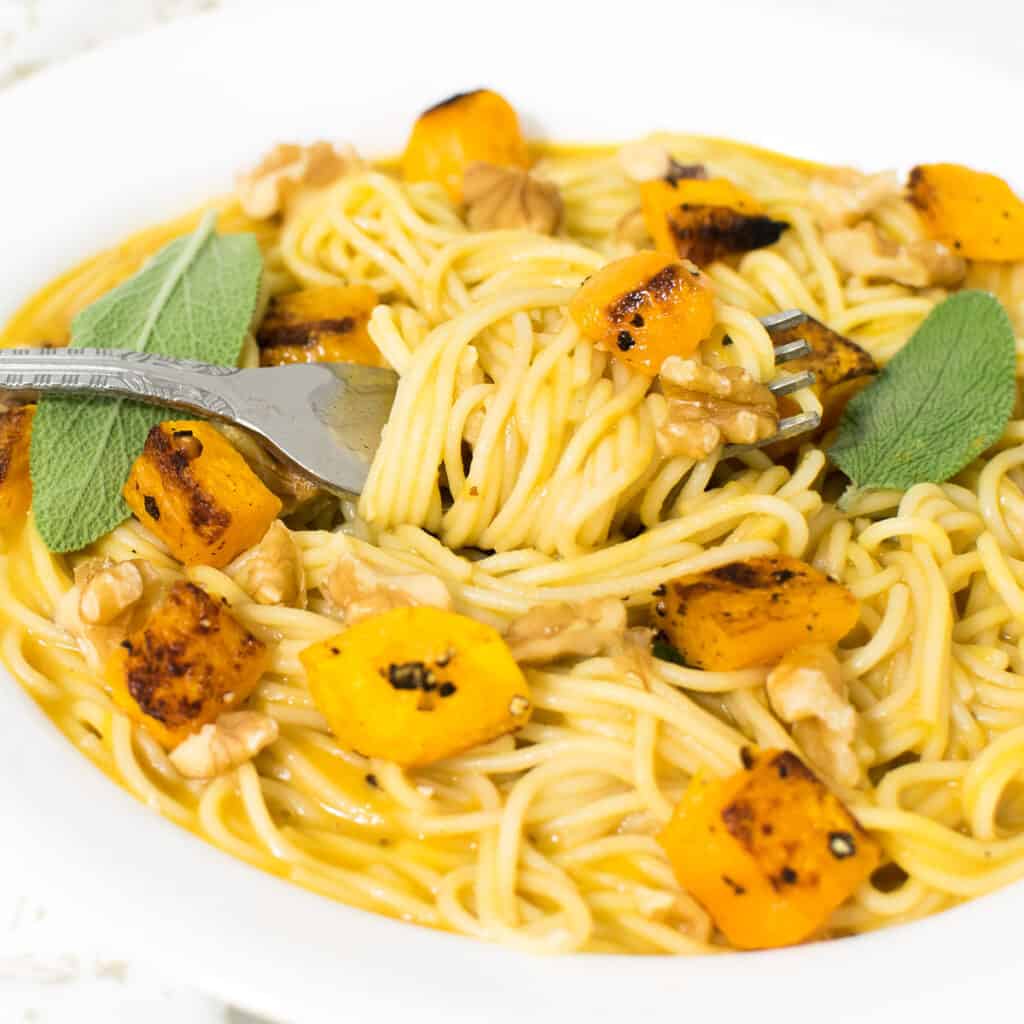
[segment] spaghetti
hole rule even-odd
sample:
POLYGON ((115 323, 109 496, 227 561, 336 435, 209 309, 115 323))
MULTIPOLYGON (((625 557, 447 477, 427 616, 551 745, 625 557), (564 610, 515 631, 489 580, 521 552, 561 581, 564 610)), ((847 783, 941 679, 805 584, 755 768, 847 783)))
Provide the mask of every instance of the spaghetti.
MULTIPOLYGON (((552 238, 514 229, 470 233, 442 189, 371 168, 345 177, 275 223, 254 225, 228 204, 221 230, 257 229, 275 292, 316 284, 370 284, 383 298, 370 319, 370 337, 402 378, 393 414, 358 508, 345 505, 340 527, 295 532, 310 598, 308 609, 259 605, 223 571, 182 566, 138 522, 125 523, 88 554, 146 560, 166 579, 186 578, 228 601, 238 620, 272 647, 272 663, 249 704, 276 719, 281 736, 256 759, 207 783, 182 779, 161 747, 113 706, 99 678, 54 619, 77 559, 50 555, 28 519, 4 526, 0 573, 0 657, 72 743, 148 806, 236 857, 336 900, 405 920, 537 952, 700 953, 722 945, 704 908, 680 889, 656 836, 696 771, 728 775, 746 744, 800 751, 764 697, 766 668, 704 672, 656 659, 643 679, 615 656, 528 670, 535 715, 522 731, 431 766, 409 771, 340 748, 309 694, 298 654, 339 631, 323 587, 343 550, 386 572, 427 572, 445 581, 458 610, 500 628, 536 605, 614 596, 641 610, 664 582, 734 561, 781 552, 805 559, 844 584, 861 602, 860 624, 838 653, 860 724, 856 751, 866 782, 840 794, 862 825, 880 838, 889 864, 832 916, 826 934, 841 935, 913 919, 1024 877, 1024 421, 1012 419, 998 445, 947 484, 865 494, 841 512, 823 449, 811 443, 778 464, 763 452, 695 460, 659 451, 650 380, 632 374, 580 335, 564 308, 581 281, 633 245, 617 229, 636 203, 636 190, 611 149, 541 151, 534 173, 558 186, 565 205, 563 232, 552 238)), ((802 308, 887 362, 945 291, 846 277, 826 250, 813 185, 843 174, 728 143, 663 135, 676 161, 703 164, 745 188, 791 228, 777 244, 707 268, 716 290, 715 329, 700 351, 706 362, 741 366, 759 381, 775 374, 771 339, 757 318, 782 308, 802 308)), ((147 254, 194 223, 190 217, 142 235, 62 277, 16 316, 1 339, 6 344, 62 341, 73 313, 137 269, 147 254)), ((970 281, 999 295, 1024 337, 1024 266, 973 265, 970 281)), ((895 196, 867 216, 898 241, 923 236, 916 210, 895 196)), ((817 409, 817 398, 803 391, 802 408, 817 409)))

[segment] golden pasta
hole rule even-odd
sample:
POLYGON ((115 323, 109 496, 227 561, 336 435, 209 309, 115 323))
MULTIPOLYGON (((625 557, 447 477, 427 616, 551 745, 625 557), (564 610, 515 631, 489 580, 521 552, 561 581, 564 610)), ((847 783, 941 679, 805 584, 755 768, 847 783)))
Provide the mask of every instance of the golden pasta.
MULTIPOLYGON (((247 538, 242 559, 178 558, 154 532, 132 518, 81 554, 52 555, 18 502, 0 526, 0 659, 80 751, 149 807, 240 859, 348 905, 534 952, 702 953, 731 947, 715 911, 728 892, 710 875, 691 893, 681 886, 660 838, 698 772, 701 785, 735 775, 752 749, 813 769, 831 820, 855 823, 822 835, 869 834, 871 855, 844 869, 824 908, 806 893, 788 938, 836 937, 916 919, 1024 877, 1024 419, 1012 417, 998 443, 946 483, 859 492, 840 508, 845 481, 827 460, 827 436, 806 437, 782 448, 688 457, 665 447, 667 400, 658 382, 582 333, 568 307, 583 282, 613 261, 648 248, 638 183, 615 147, 532 146, 528 174, 558 191, 563 209, 558 232, 469 229, 458 202, 462 154, 528 165, 515 133, 499 145, 443 109, 414 133, 411 182, 390 166, 357 164, 328 186, 304 190, 276 219, 249 221, 232 199, 221 202, 220 231, 255 230, 265 258, 264 294, 370 295, 364 350, 400 374, 397 398, 362 496, 285 502, 285 530, 247 538), (266 669, 244 706, 270 727, 247 739, 203 717, 203 757, 193 772, 122 709, 84 643, 94 626, 117 627, 86 602, 80 566, 89 559, 145 562, 160 587, 189 582, 266 649, 266 669), (496 737, 473 747, 430 736, 400 766, 340 741, 309 684, 306 666, 330 663, 343 632, 379 614, 428 628, 440 615, 395 615, 393 609, 432 605, 484 623, 511 700, 528 693, 529 708, 501 708, 498 724, 475 731, 451 696, 458 735, 496 737), (678 663, 650 637, 663 588, 738 563, 790 566, 799 560, 836 599, 843 628, 823 631, 839 669, 810 676, 758 658, 735 657, 726 671, 678 663), (437 122, 444 130, 444 152, 430 150, 437 122)), ((867 188, 868 176, 781 157, 738 144, 666 133, 647 140, 677 164, 705 170, 686 194, 750 196, 748 216, 775 226, 754 245, 710 247, 701 272, 715 298, 691 359, 767 384, 776 374, 772 339, 759 317, 795 306, 858 347, 829 386, 867 377, 892 358, 949 289, 848 273, 832 253, 831 234, 863 225, 911 259, 929 224, 899 188, 867 188)), ((196 224, 193 216, 144 233, 66 274, 25 305, 0 336, 0 346, 66 342, 73 314, 136 271, 149 254, 196 224)), ((414 717, 478 678, 446 674, 448 653, 438 641, 425 664, 368 659, 361 714, 376 691, 414 717)), ((966 283, 992 291, 1010 311, 1024 368, 1024 263, 965 263, 966 283)), ((286 342, 299 348, 341 315, 304 314, 286 342)), ((732 902, 725 931, 745 945, 774 944, 744 926, 732 902)), ((820 411, 825 391, 806 388, 786 399, 786 411, 820 411)), ((272 307, 277 319, 303 306, 289 299, 272 307)), ((827 839, 834 859, 846 857, 845 839, 827 839)), ((274 345, 275 320, 262 334, 265 352, 274 345)), ((242 360, 259 362, 254 342, 242 360)))

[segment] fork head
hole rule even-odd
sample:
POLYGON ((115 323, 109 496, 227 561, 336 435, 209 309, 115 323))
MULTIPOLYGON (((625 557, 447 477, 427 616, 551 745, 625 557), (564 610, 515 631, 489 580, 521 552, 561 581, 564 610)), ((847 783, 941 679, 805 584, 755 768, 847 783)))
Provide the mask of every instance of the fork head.
POLYGON ((398 378, 392 370, 351 364, 312 363, 283 366, 239 374, 235 381, 237 390, 245 389, 244 401, 238 403, 238 424, 253 432, 329 491, 341 494, 357 494, 362 490, 394 401, 398 378))

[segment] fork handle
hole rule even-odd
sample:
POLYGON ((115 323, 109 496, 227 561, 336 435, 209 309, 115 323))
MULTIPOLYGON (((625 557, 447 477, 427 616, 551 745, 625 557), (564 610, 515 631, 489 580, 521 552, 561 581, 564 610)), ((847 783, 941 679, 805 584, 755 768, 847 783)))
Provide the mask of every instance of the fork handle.
POLYGON ((49 348, 0 350, 0 393, 5 392, 120 397, 232 421, 238 420, 238 413, 224 392, 229 378, 242 372, 236 369, 124 350, 49 348))

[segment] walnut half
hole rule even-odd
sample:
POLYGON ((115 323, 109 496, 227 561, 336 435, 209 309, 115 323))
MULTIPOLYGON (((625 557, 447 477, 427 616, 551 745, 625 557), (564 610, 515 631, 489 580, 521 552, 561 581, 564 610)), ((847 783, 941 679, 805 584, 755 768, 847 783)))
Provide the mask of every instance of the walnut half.
POLYGON ((960 256, 941 243, 930 239, 920 239, 902 244, 883 236, 875 225, 864 221, 855 228, 826 231, 823 240, 828 254, 846 273, 866 278, 892 281, 910 287, 953 286, 962 282, 966 274, 966 263, 960 256))
POLYGON ((349 547, 341 553, 330 571, 324 586, 325 595, 347 625, 399 607, 431 606, 448 610, 452 604, 450 592, 444 582, 438 577, 425 573, 390 574, 374 567, 360 557, 349 547))
POLYGON ((521 169, 480 162, 469 164, 464 174, 463 187, 466 221, 473 230, 515 229, 522 228, 544 234, 554 234, 561 221, 563 206, 559 191, 554 184, 543 182, 521 169))
POLYGON ((625 603, 615 598, 596 598, 577 604, 562 603, 537 606, 511 623, 505 638, 513 657, 521 663, 541 664, 565 657, 590 657, 622 645, 627 634, 627 616, 625 603))
POLYGON ((835 783, 855 786, 862 771, 853 746, 857 727, 857 715, 848 698, 839 663, 831 649, 824 645, 810 645, 793 650, 767 675, 766 690, 772 709, 785 722, 791 724, 794 738, 815 767, 835 783))
POLYGON ((58 625, 73 637, 91 667, 98 671, 121 642, 144 621, 161 596, 163 588, 156 570, 143 560, 114 561, 103 558, 92 558, 79 563, 74 570, 75 585, 64 595, 57 609, 56 620, 58 625))
POLYGON ((240 711, 221 714, 214 723, 204 725, 201 730, 181 742, 169 755, 171 762, 182 776, 193 779, 210 779, 241 765, 254 757, 278 738, 279 728, 277 721, 268 715, 253 711, 240 711))
POLYGON ((665 360, 659 374, 664 402, 654 405, 659 448, 667 455, 680 455, 694 459, 705 459, 722 443, 753 444, 768 438, 777 430, 779 420, 776 399, 768 388, 752 379, 746 371, 738 367, 713 368, 695 360, 672 356, 665 360))
POLYGON ((236 192, 244 213, 254 219, 265 219, 283 211, 288 203, 303 188, 323 188, 346 174, 362 168, 363 162, 351 146, 336 147, 326 141, 318 141, 306 146, 284 142, 274 147, 257 166, 238 175, 236 181, 236 192))

